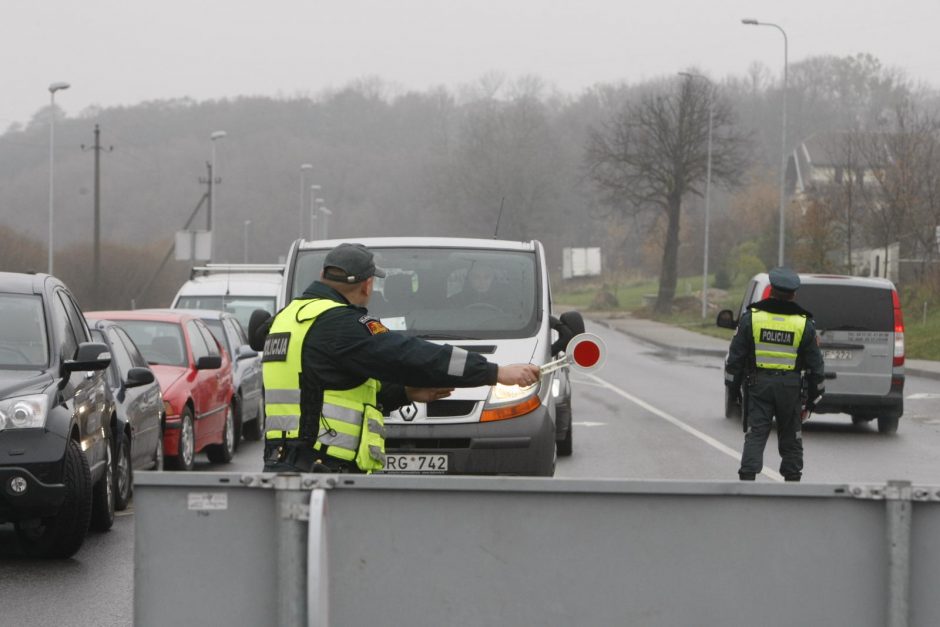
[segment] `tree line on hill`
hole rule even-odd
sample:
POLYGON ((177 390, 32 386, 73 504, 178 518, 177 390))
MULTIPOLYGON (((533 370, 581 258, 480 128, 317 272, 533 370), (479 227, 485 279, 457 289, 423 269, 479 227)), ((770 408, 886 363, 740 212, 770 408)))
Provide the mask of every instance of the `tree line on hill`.
MULTIPOLYGON (((422 235, 543 240, 553 273, 561 273, 563 247, 601 246, 607 268, 661 276, 658 310, 669 309, 677 275, 701 272, 709 116, 713 142, 710 199, 710 267, 730 276, 776 265, 782 93, 778 79, 757 64, 744 76, 709 78, 703 70, 635 83, 599 84, 578 94, 563 94, 537 77, 508 78, 492 73, 459 88, 404 91, 372 77, 311 98, 242 97, 200 102, 184 99, 145 102, 134 106, 88 109, 71 118, 44 106, 27 124, 10 126, 0 139, 0 269, 45 271, 48 194, 48 124, 56 115, 56 274, 76 289, 86 308, 167 305, 193 263, 171 260, 157 273, 174 240, 205 194, 212 131, 227 131, 215 144, 217 184, 214 189, 215 261, 273 263, 283 258, 294 238, 310 235, 310 211, 317 197, 331 211, 328 236, 342 239, 386 235, 422 235), (93 235, 93 155, 86 151, 98 123, 103 144, 114 149, 101 155, 101 275, 96 286, 89 270, 93 235)), ((938 95, 867 54, 850 57, 815 57, 791 64, 787 94, 789 153, 814 133, 841 131, 899 131, 901 110, 932 120, 938 95)), ((832 260, 845 256, 844 230, 820 234, 820 225, 833 224, 804 209, 788 208, 787 259, 800 269, 817 270, 820 241, 832 260)), ((851 246, 882 243, 875 216, 853 231, 851 246)), ((191 228, 206 228, 205 209, 199 210, 191 228)), ((890 217, 881 221, 885 228, 899 228, 890 217)), ((908 220, 902 229, 918 228, 908 220)))

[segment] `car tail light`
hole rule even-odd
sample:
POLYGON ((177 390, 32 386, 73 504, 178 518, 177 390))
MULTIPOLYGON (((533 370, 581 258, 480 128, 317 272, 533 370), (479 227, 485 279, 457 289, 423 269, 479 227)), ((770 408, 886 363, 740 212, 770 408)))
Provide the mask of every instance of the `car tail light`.
POLYGON ((905 361, 904 328, 903 315, 898 294, 896 290, 892 290, 892 294, 894 314, 894 332, 895 336, 894 347, 893 366, 903 366, 905 361))
POLYGON ((770 297, 771 289, 772 289, 770 284, 768 284, 764 289, 762 295, 762 300, 770 297))

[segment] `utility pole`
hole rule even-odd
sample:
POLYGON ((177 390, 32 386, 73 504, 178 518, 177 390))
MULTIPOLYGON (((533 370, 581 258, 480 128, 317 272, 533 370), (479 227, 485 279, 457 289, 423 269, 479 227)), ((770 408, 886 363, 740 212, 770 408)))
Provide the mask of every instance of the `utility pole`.
MULTIPOLYGON (((100 128, 96 122, 94 129, 94 145, 89 148, 82 144, 80 148, 84 151, 94 150, 94 182, 93 201, 94 207, 93 260, 93 290, 96 306, 101 306, 98 301, 100 277, 100 158, 101 151, 105 149, 100 145, 100 128)), ((113 146, 109 146, 105 151, 109 152, 113 151, 113 146)))
POLYGON ((199 183, 207 185, 207 191, 206 195, 207 201, 207 229, 210 233, 210 237, 215 238, 214 233, 212 233, 212 205, 213 185, 221 183, 221 179, 213 176, 213 164, 210 162, 206 162, 207 172, 207 177, 205 178, 199 177, 199 183))

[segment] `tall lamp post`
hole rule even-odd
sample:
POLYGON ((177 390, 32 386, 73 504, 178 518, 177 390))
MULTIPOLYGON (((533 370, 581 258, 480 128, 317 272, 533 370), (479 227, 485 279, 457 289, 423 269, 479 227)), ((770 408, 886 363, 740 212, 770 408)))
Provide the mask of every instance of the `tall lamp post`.
POLYGON ((775 28, 783 35, 784 50, 783 90, 782 105, 782 161, 780 173, 779 232, 778 266, 784 266, 785 218, 785 191, 787 156, 787 116, 788 62, 788 41, 786 33, 783 28, 776 24, 767 22, 761 22, 752 18, 741 19, 742 24, 760 26, 766 26, 775 28))
POLYGON ((306 208, 306 194, 307 190, 305 180, 305 176, 306 172, 314 170, 312 164, 307 163, 300 165, 301 178, 300 201, 298 212, 298 228, 297 237, 303 237, 305 231, 304 226, 304 212, 306 208))
POLYGON ((312 241, 318 239, 316 204, 317 200, 316 196, 317 192, 321 190, 321 185, 317 184, 310 185, 309 216, 309 236, 312 241))
POLYGON ((318 209, 323 215, 322 239, 328 239, 328 223, 329 217, 333 213, 327 208, 322 206, 318 209))
POLYGON ((707 297, 708 281, 709 241, 710 209, 710 188, 712 164, 712 141, 713 119, 713 105, 714 97, 712 81, 703 75, 687 72, 679 72, 679 74, 691 80, 697 78, 704 80, 709 85, 708 112, 707 153, 707 164, 705 198, 704 227, 704 250, 702 296, 702 318, 706 319, 707 314, 708 295, 707 297))
MULTIPOLYGON (((216 141, 223 138, 227 135, 225 131, 215 131, 210 134, 211 146, 211 169, 209 185, 208 205, 209 227, 211 232, 214 217, 217 225, 220 222, 214 214, 216 207, 215 197, 217 193, 214 188, 215 182, 221 182, 221 178, 217 176, 216 163, 216 141)), ((213 260, 217 260, 216 254, 218 247, 216 234, 211 233, 212 241, 210 255, 213 260)))
POLYGON ((48 218, 48 273, 53 275, 54 237, 54 138, 55 116, 55 92, 67 89, 71 86, 66 82, 54 82, 49 85, 48 89, 50 93, 50 135, 49 148, 50 152, 49 161, 49 188, 48 193, 49 197, 48 218))

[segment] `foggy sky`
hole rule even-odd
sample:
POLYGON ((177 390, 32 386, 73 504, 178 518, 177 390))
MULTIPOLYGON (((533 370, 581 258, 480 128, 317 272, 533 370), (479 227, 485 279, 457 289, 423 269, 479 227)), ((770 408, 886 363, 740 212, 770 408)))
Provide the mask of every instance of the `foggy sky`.
POLYGON ((0 133, 12 122, 24 122, 49 101, 48 83, 67 80, 73 87, 56 95, 56 103, 72 116, 91 106, 133 105, 147 100, 189 97, 200 100, 250 95, 286 97, 315 94, 365 76, 377 76, 406 88, 422 90, 439 85, 455 87, 495 70, 511 77, 535 73, 565 92, 573 93, 598 82, 645 80, 693 67, 717 79, 730 74, 742 75, 753 62, 763 63, 778 77, 783 67, 783 40, 777 29, 741 25, 742 17, 780 24, 788 34, 790 64, 813 55, 871 53, 888 66, 901 68, 911 77, 940 87, 940 64, 935 61, 935 30, 940 20, 940 1, 906 0, 901 4, 866 0, 566 0, 149 0, 3 0, 0 4, 0 133))

